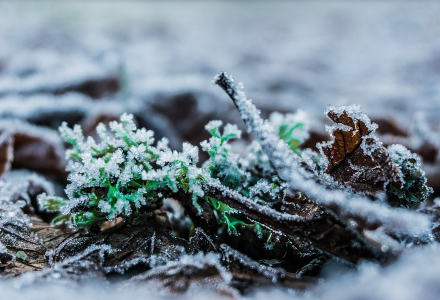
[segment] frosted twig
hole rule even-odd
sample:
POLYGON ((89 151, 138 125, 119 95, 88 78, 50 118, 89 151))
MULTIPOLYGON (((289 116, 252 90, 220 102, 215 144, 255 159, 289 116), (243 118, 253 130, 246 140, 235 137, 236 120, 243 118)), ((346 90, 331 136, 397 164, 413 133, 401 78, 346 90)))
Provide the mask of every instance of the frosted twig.
POLYGON ((300 242, 299 248, 304 248, 303 245, 307 245, 306 247, 307 251, 313 251, 329 253, 350 262, 356 263, 361 260, 368 259, 386 259, 389 255, 382 252, 376 248, 372 247, 364 238, 341 226, 328 227, 331 223, 339 223, 334 220, 326 220, 332 217, 328 215, 317 219, 308 219, 295 215, 279 212, 267 206, 261 205, 237 192, 226 187, 218 183, 212 182, 202 185, 205 195, 218 199, 229 206, 243 213, 249 218, 260 223, 265 226, 288 237, 293 243, 300 242), (334 244, 334 236, 338 236, 337 247, 334 244), (350 241, 345 244, 344 241, 350 241))

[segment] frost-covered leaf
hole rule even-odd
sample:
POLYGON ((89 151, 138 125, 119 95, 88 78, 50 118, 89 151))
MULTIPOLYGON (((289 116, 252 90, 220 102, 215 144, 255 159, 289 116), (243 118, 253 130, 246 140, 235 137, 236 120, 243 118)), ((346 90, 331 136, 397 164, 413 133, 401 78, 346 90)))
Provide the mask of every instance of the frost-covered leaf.
POLYGON ((36 284, 41 284, 54 283, 58 285, 63 285, 72 286, 86 283, 90 281, 105 283, 105 274, 103 268, 104 257, 112 250, 107 245, 95 246, 97 245, 92 245, 80 253, 52 266, 44 269, 38 273, 28 273, 23 275, 18 279, 17 284, 22 288, 28 286, 32 286, 36 284))
POLYGON ((238 283, 241 282, 246 284, 244 285, 249 285, 249 283, 270 284, 270 285, 277 284, 296 289, 303 290, 309 288, 316 283, 313 279, 305 276, 302 277, 294 273, 287 272, 282 268, 270 267, 255 261, 239 252, 224 244, 220 246, 223 255, 222 259, 224 264, 228 267, 225 268, 232 274, 232 276, 237 282, 239 288, 244 288, 238 283))
POLYGON ((389 183, 397 185, 403 183, 403 177, 401 171, 392 159, 387 151, 377 139, 374 132, 378 126, 371 122, 367 116, 361 112, 359 106, 353 105, 352 106, 328 107, 326 114, 335 124, 327 129, 333 137, 333 141, 322 143, 318 147, 327 158, 328 163, 325 172, 331 175, 336 181, 345 186, 350 187, 355 191, 369 195, 375 195, 379 192, 383 191, 385 185, 389 183))
POLYGON ((21 201, 25 201, 26 205, 21 209, 26 213, 30 214, 34 214, 37 209, 38 211, 37 197, 41 194, 45 193, 50 194, 55 194, 54 185, 43 177, 35 173, 23 170, 14 170, 9 172, 5 175, 3 179, 5 183, 9 185, 10 200, 13 202, 21 201))
POLYGON ((2 76, 0 79, 0 96, 4 96, 10 94, 18 94, 25 95, 43 93, 58 95, 74 92, 80 93, 93 98, 101 98, 116 93, 120 88, 121 83, 118 74, 118 62, 105 55, 101 62, 83 55, 67 54, 60 55, 58 52, 51 52, 50 58, 47 51, 29 51, 24 54, 28 63, 34 60, 29 67, 24 67, 23 64, 16 70, 12 65, 9 76, 2 76), (20 76, 20 73, 28 73, 28 76, 20 76), (65 63, 66 59, 69 63, 65 63))
POLYGON ((191 254, 196 251, 187 240, 175 237, 172 235, 170 230, 162 227, 153 221, 149 221, 141 226, 125 226, 114 231, 112 229, 96 234, 91 233, 83 235, 76 235, 69 238, 56 247, 51 255, 51 260, 56 263, 78 254, 85 250, 89 247, 95 245, 108 245, 110 250, 103 261, 103 266, 106 273, 120 273, 122 274, 135 267, 142 270, 147 270, 154 266, 164 264, 168 261, 177 259, 185 254, 191 254))
POLYGON ((14 256, 10 253, 8 253, 7 249, 0 241, 0 263, 1 265, 9 263, 13 261, 14 260, 14 256))
POLYGON ((284 235, 289 238, 298 252, 307 255, 324 252, 351 262, 357 262, 364 259, 376 259, 381 260, 393 254, 391 253, 384 253, 376 246, 370 245, 363 237, 349 229, 331 215, 320 212, 319 208, 313 209, 305 214, 305 217, 300 214, 292 214, 279 212, 269 207, 258 204, 234 191, 220 185, 211 183, 203 186, 206 194, 220 200, 227 205, 245 214, 249 219, 253 220, 266 227, 284 235), (317 218, 315 212, 321 217, 317 218))
POLYGON ((45 255, 47 249, 41 240, 33 231, 28 218, 22 215, 25 214, 19 210, 12 208, 12 201, 8 206, 5 202, 1 202, 0 209, 0 242, 2 245, 2 255, 5 259, 6 264, 0 273, 1 277, 14 277, 26 272, 33 271, 38 271, 48 265, 45 255), (13 255, 14 259, 8 259, 13 255))

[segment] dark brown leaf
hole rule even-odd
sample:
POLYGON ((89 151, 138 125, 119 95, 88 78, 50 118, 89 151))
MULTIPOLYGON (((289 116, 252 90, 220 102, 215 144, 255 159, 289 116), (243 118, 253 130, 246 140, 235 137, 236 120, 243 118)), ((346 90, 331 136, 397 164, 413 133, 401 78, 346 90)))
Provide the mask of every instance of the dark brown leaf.
POLYGON ((6 247, 9 254, 15 256, 15 260, 8 264, 2 265, 3 269, 0 273, 0 277, 15 277, 30 271, 39 271, 43 268, 49 266, 45 254, 47 249, 37 235, 25 223, 17 221, 15 222, 3 220, 0 226, 0 240, 6 247))
POLYGON ((10 193, 9 199, 14 203, 20 200, 26 201, 26 205, 22 208, 23 212, 29 215, 35 214, 36 211, 39 211, 39 217, 54 217, 54 214, 40 212, 37 201, 37 196, 44 193, 51 195, 55 193, 53 185, 43 177, 37 174, 23 170, 14 170, 9 172, 2 178, 5 183, 9 184, 8 189, 9 195, 10 193))
POLYGON ((61 138, 56 131, 48 129, 34 126, 22 121, 14 120, 0 120, 0 170, 8 170, 8 161, 10 161, 13 169, 26 169, 64 180, 68 176, 65 170, 64 147, 61 138))
POLYGON ((230 272, 235 280, 239 282, 246 282, 246 286, 251 283, 256 284, 269 284, 271 285, 275 283, 288 287, 298 289, 307 289, 317 282, 311 278, 298 276, 297 274, 287 272, 282 268, 269 267, 253 260, 238 251, 235 250, 225 244, 220 246, 223 253, 223 263, 228 271, 230 272))
POLYGON ((100 247, 92 246, 79 254, 60 263, 54 265, 50 268, 45 268, 40 272, 35 274, 35 276, 29 277, 24 284, 27 285, 32 285, 52 283, 56 284, 58 286, 63 284, 70 287, 81 284, 88 283, 92 280, 95 282, 100 281, 105 285, 105 274, 102 265, 105 256, 109 248, 104 246, 100 247))
POLYGON ((159 265, 166 263, 168 261, 178 259, 181 255, 195 253, 197 250, 186 240, 179 238, 173 236, 170 230, 162 227, 153 220, 141 226, 125 226, 115 231, 108 230, 97 234, 76 234, 69 237, 55 248, 52 258, 54 262, 59 262, 78 254, 93 245, 109 245, 112 251, 106 258, 103 265, 106 272, 116 272, 123 273, 130 269, 135 267, 142 271, 150 269, 150 264, 159 265))
POLYGON ((63 155, 59 149, 59 145, 56 145, 48 139, 44 138, 44 135, 39 136, 23 131, 18 131, 14 133, 14 159, 12 165, 15 168, 24 168, 36 171, 42 174, 55 177, 66 178, 67 174, 65 170, 65 161, 63 155))
POLYGON ((332 141, 318 145, 327 158, 328 162, 327 169, 324 171, 329 174, 338 182, 346 186, 351 187, 354 191, 374 196, 379 192, 383 191, 385 183, 390 182, 397 184, 400 182, 402 175, 397 165, 393 162, 386 149, 378 142, 373 134, 375 126, 370 124, 370 122, 366 115, 357 111, 348 113, 346 109, 341 112, 333 110, 329 110, 327 114, 330 119, 336 123, 331 132, 333 139, 332 141))

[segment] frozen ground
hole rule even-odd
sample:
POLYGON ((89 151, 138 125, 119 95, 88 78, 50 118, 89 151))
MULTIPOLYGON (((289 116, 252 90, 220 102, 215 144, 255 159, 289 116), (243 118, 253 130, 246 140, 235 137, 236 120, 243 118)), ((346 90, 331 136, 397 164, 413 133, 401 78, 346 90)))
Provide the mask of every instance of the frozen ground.
MULTIPOLYGON (((330 3, 244 2, 214 2, 182 4, 177 2, 161 3, 52 3, 0 3, 0 116, 16 118, 55 129, 64 118, 85 124, 92 123, 97 114, 118 115, 124 111, 137 112, 146 119, 144 126, 150 126, 161 134, 184 140, 194 138, 196 125, 202 129, 207 119, 237 120, 238 115, 220 90, 209 82, 218 71, 226 70, 236 78, 245 82, 248 94, 264 112, 275 110, 290 111, 300 108, 316 118, 322 118, 326 105, 361 104, 364 112, 372 118, 392 118, 407 130, 415 117, 426 120, 436 138, 440 131, 440 4, 432 2, 330 3), (179 96, 191 100, 196 108, 189 110, 179 96), (89 80, 94 81, 91 88, 77 88, 89 80), (115 79, 122 85, 115 87, 115 79)), ((350 273, 323 283, 315 290, 299 295, 277 290, 257 292, 252 298, 263 299, 270 297, 308 299, 438 299, 440 292, 440 250, 436 245, 409 251, 395 264, 385 268, 367 264, 360 266, 358 273, 350 273)), ((26 278, 10 282, 0 282, 0 299, 94 299, 104 297, 109 300, 126 298, 129 292, 101 284, 91 284, 80 289, 54 285, 38 286, 27 284, 26 278)), ((168 296, 156 295, 150 288, 129 291, 131 298, 154 299, 168 296)), ((192 297, 206 299, 206 293, 192 297)))
MULTIPOLYGON (((348 273, 323 283, 314 290, 301 293, 297 293, 287 290, 278 290, 274 289, 257 291, 243 299, 263 300, 271 298, 309 300, 317 299, 342 300, 364 299, 387 300, 411 300, 415 299, 436 300, 440 292, 439 282, 440 248, 436 245, 411 251, 399 259, 397 263, 384 269, 372 264, 360 264, 357 273, 348 273)), ((157 293, 157 289, 151 286, 124 289, 120 287, 111 286, 98 282, 86 284, 80 287, 56 284, 42 284, 34 285, 27 283, 32 281, 28 276, 11 282, 0 282, 1 294, 2 299, 16 299, 53 300, 62 298, 66 300, 77 299, 89 300, 98 298, 111 300, 124 299, 172 299, 176 296, 157 293)), ((186 295, 182 299, 203 299, 209 298, 230 299, 202 291, 186 295)))

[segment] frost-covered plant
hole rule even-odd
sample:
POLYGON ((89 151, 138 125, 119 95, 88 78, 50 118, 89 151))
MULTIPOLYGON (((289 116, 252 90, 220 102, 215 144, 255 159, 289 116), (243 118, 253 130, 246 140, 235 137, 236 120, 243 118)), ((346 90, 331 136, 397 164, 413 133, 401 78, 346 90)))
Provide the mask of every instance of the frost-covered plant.
MULTIPOLYGON (((222 133, 220 129, 223 122, 216 120, 208 123, 204 128, 213 135, 209 140, 201 143, 202 149, 208 153, 210 158, 203 166, 209 171, 212 178, 219 179, 221 184, 236 191, 245 196, 249 197, 255 201, 267 206, 272 206, 276 203, 280 203, 286 194, 287 186, 279 177, 258 143, 254 142, 248 147, 246 157, 241 158, 236 154, 231 152, 230 140, 241 138, 241 132, 236 125, 226 124, 222 133)), ((284 139, 295 153, 299 154, 298 147, 309 135, 303 131, 309 127, 302 111, 296 114, 287 114, 273 113, 271 117, 279 131, 280 138, 284 139)), ((260 224, 249 220, 234 209, 211 197, 207 197, 208 201, 217 213, 219 222, 227 225, 228 232, 238 234, 236 225, 254 227, 259 235, 263 234, 260 224)))
POLYGON ((388 152, 390 153, 393 160, 399 167, 402 173, 404 181, 401 186, 390 184, 387 188, 388 201, 392 206, 413 207, 426 200, 431 193, 433 193, 433 189, 427 186, 427 180, 425 176, 425 172, 421 169, 421 164, 420 159, 417 154, 412 153, 402 145, 396 144, 398 145, 392 145, 388 147, 388 152))
POLYGON ((70 183, 65 190, 68 197, 68 201, 58 197, 40 196, 39 200, 42 207, 50 211, 59 211, 64 215, 54 219, 55 223, 64 220, 70 220, 72 224, 78 227, 87 227, 120 217, 125 219, 136 220, 161 205, 161 199, 180 189, 191 193, 196 201, 198 196, 203 196, 203 192, 199 184, 203 179, 202 170, 196 167, 198 160, 198 148, 184 142, 182 152, 173 151, 167 146, 168 142, 165 138, 154 144, 153 132, 142 129, 137 129, 133 121, 133 116, 125 114, 121 118, 121 123, 114 121, 110 123, 111 134, 102 123, 98 125, 97 132, 100 139, 99 144, 91 137, 85 139, 82 133, 81 127, 77 125, 71 130, 64 122, 60 129, 61 134, 65 141, 73 145, 72 149, 66 152, 69 162, 67 169, 70 173, 68 179, 70 183))
POLYGON ((205 168, 207 168, 213 178, 218 178, 222 184, 232 189, 236 189, 243 185, 246 179, 247 174, 241 169, 238 163, 239 158, 238 154, 234 154, 230 151, 231 147, 229 143, 230 139, 239 139, 241 136, 241 132, 236 125, 226 124, 222 134, 220 131, 220 126, 222 125, 222 121, 216 120, 208 123, 204 128, 213 135, 208 141, 204 141, 201 143, 202 149, 208 153, 210 157, 209 161, 205 164, 205 168))
MULTIPOLYGON (((209 153, 210 159, 204 166, 208 170, 213 178, 218 178, 223 185, 238 191, 243 195, 251 198, 260 203, 271 206, 275 203, 279 203, 285 197, 287 185, 279 178, 275 169, 270 162, 267 156, 262 150, 260 145, 256 142, 252 142, 247 148, 245 157, 240 159, 238 155, 231 152, 229 142, 233 139, 239 139, 241 136, 241 131, 234 125, 229 124, 225 125, 223 135, 220 130, 221 121, 212 121, 204 128, 213 135, 209 140, 201 143, 202 149, 209 153)), ((276 112, 271 114, 270 119, 273 124, 279 133, 279 137, 287 143, 293 152, 300 155, 298 147, 308 138, 308 133, 309 123, 307 120, 305 112, 299 111, 294 114, 283 114, 276 112)))
MULTIPOLYGON (((124 114, 121 118, 121 123, 114 121, 110 123, 110 133, 102 123, 97 126, 99 142, 91 137, 85 138, 79 125, 75 125, 72 130, 65 122, 60 128, 62 138, 73 146, 66 154, 69 161, 67 169, 70 173, 68 177, 69 183, 66 188, 67 200, 62 197, 39 195, 40 206, 50 212, 62 212, 53 220, 54 224, 66 221, 77 227, 89 227, 121 217, 129 221, 138 221, 147 216, 155 209, 161 206, 163 198, 176 196, 179 191, 183 191, 192 198, 192 205, 201 211, 199 201, 205 201, 216 213, 218 224, 225 224, 229 234, 238 234, 238 225, 254 228, 260 236, 263 232, 259 224, 248 219, 235 209, 230 207, 214 197, 206 196, 200 184, 217 180, 224 186, 269 206, 274 202, 281 202, 286 192, 286 185, 278 178, 274 169, 257 144, 251 145, 248 158, 240 159, 238 155, 231 152, 230 140, 241 138, 241 132, 235 125, 227 124, 221 133, 222 121, 210 121, 205 128, 212 136, 209 140, 201 143, 202 149, 208 153, 211 158, 201 168, 197 168, 198 156, 198 148, 184 142, 182 152, 173 151, 167 146, 168 142, 165 138, 154 144, 153 132, 136 128, 131 115, 124 114)), ((299 128, 291 122, 294 118, 290 117, 290 123, 282 122, 289 119, 277 114, 280 128, 299 128)), ((293 130, 289 129, 289 140, 302 141, 301 137, 296 137, 292 134, 293 130)), ((285 135, 284 129, 279 132, 285 135)))
MULTIPOLYGON (((331 133, 334 139, 322 151, 328 158, 328 167, 313 168, 313 153, 299 150, 299 146, 307 137, 308 122, 302 113, 284 115, 274 114, 270 123, 259 116, 259 112, 245 94, 242 86, 225 74, 220 74, 216 81, 233 99, 250 131, 255 134, 257 142, 252 143, 243 158, 232 152, 230 142, 241 137, 241 133, 235 125, 228 124, 221 130, 222 121, 210 121, 205 128, 213 136, 200 144, 209 155, 209 159, 201 168, 196 165, 199 159, 197 147, 184 142, 182 152, 173 151, 168 147, 166 139, 154 143, 153 132, 136 128, 131 115, 124 114, 119 122, 110 122, 110 131, 101 123, 97 129, 99 142, 90 137, 85 139, 78 124, 72 129, 63 124, 60 131, 65 141, 74 146, 68 153, 69 184, 65 190, 69 200, 42 195, 39 199, 41 206, 50 211, 60 211, 62 215, 54 219, 54 223, 68 221, 76 227, 96 229, 105 221, 120 217, 128 223, 154 222, 153 212, 161 207, 163 198, 174 198, 180 203, 195 227, 204 227, 209 237, 222 236, 222 227, 230 234, 248 233, 252 230, 269 241, 272 236, 282 237, 283 243, 291 245, 300 253, 309 253, 312 246, 354 262, 361 258, 352 242, 342 251, 329 247, 326 226, 320 227, 320 223, 341 224, 340 233, 364 247, 367 239, 358 224, 376 222, 386 230, 398 233, 409 230, 408 219, 421 224, 414 231, 426 228, 425 218, 417 214, 396 210, 362 195, 361 187, 370 188, 369 196, 375 196, 376 189, 399 182, 416 182, 392 194, 407 197, 426 198, 430 190, 423 190, 421 195, 409 188, 415 185, 423 187, 426 182, 422 173, 418 175, 405 171, 403 164, 411 169, 417 165, 399 161, 379 143, 368 118, 354 106, 334 108, 328 112, 335 124, 331 133)), ((373 246, 367 257, 380 256, 373 246)), ((265 252, 274 250, 266 241, 265 252)), ((189 230, 190 236, 196 231, 189 230)))

